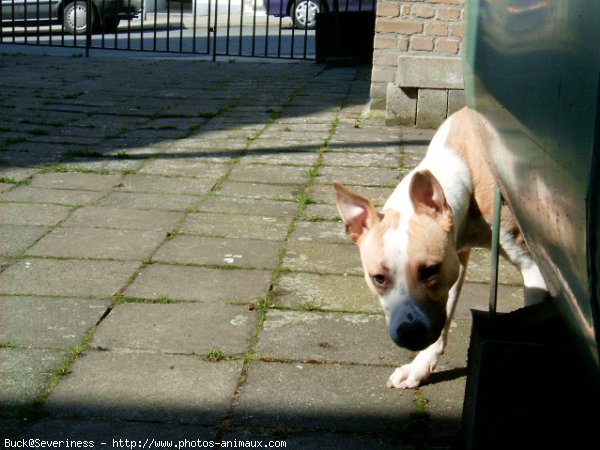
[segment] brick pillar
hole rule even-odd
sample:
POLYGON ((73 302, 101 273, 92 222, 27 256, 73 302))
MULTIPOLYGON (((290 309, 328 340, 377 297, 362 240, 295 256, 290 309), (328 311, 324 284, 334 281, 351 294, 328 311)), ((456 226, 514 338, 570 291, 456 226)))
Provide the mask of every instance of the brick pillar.
POLYGON ((460 57, 463 32, 464 0, 378 0, 374 45, 370 109, 373 114, 385 114, 386 120, 391 124, 415 125, 422 128, 437 127, 445 117, 463 105, 462 74, 460 57))

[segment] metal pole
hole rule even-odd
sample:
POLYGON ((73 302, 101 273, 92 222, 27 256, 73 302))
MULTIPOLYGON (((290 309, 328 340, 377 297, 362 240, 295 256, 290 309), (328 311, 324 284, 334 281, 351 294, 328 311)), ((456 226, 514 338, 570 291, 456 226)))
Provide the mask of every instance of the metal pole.
MULTIPOLYGON (((92 42, 92 10, 93 6, 92 4, 92 0, 86 0, 86 36, 85 55, 87 59, 90 53, 90 49, 92 42)), ((77 16, 75 15, 75 21, 77 16)))
POLYGON ((497 303, 498 275, 498 271, 500 248, 501 209, 503 199, 498 186, 496 186, 494 196, 494 207, 492 228, 491 249, 491 258, 490 262, 491 266, 491 281, 489 299, 489 307, 490 317, 493 321, 496 315, 497 303))
POLYGON ((216 0, 215 3, 215 16, 213 32, 213 49, 212 62, 216 61, 217 44, 217 40, 218 18, 218 0, 216 0))

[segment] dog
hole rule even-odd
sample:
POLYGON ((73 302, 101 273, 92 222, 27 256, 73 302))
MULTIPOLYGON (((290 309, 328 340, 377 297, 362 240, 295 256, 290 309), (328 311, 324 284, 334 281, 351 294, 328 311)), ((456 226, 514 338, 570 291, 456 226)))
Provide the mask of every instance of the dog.
MULTIPOLYGON (((476 111, 465 108, 450 116, 435 133, 424 158, 399 184, 379 212, 367 198, 338 183, 334 183, 337 207, 349 237, 358 245, 367 285, 378 297, 385 316, 389 335, 398 346, 419 352, 412 362, 395 369, 388 381, 388 387, 406 389, 415 388, 427 382, 446 346, 451 321, 464 280, 471 248, 490 246, 495 182, 485 158, 484 149, 498 144, 499 140, 486 120, 476 111)), ((547 288, 538 266, 532 259, 513 215, 503 211, 500 238, 500 252, 522 273, 525 290, 525 305, 545 300, 547 288)))

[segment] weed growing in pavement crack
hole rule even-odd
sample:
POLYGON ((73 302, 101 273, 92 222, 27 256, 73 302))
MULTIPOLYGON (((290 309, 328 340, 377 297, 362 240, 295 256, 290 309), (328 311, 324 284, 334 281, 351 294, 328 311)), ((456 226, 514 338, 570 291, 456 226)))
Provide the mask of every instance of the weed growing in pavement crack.
POLYGON ((297 195, 295 199, 298 203, 300 208, 303 210, 310 204, 314 203, 313 202, 309 194, 305 193, 304 193, 297 195))
POLYGON ((310 180, 312 181, 316 178, 320 176, 321 176, 321 172, 320 167, 316 166, 310 168, 308 173, 309 175, 310 180))
POLYGON ((203 356, 203 359, 207 361, 214 362, 218 362, 226 360, 232 360, 236 358, 232 355, 230 355, 218 349, 212 349, 203 356))

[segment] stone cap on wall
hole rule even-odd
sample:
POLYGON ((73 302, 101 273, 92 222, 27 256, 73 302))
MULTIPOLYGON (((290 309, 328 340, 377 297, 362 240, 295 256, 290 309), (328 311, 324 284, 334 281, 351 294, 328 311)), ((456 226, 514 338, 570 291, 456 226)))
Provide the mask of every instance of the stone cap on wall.
POLYGON ((449 89, 463 89, 464 83, 462 73, 462 60, 460 57, 403 55, 398 57, 398 66, 395 79, 395 84, 401 87, 414 88, 449 89))

